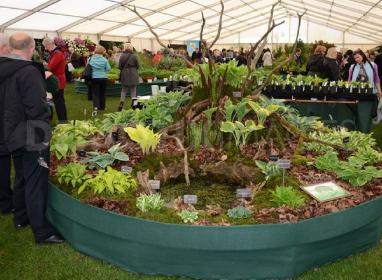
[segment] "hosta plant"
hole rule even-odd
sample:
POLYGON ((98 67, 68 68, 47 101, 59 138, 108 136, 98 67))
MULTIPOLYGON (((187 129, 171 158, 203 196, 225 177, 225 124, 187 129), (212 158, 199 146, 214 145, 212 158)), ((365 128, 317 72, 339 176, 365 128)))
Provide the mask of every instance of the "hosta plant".
POLYGON ((97 175, 93 178, 88 180, 79 188, 78 193, 82 193, 85 189, 90 188, 96 194, 101 194, 105 192, 111 194, 118 194, 125 193, 129 191, 134 191, 137 187, 137 183, 129 174, 125 174, 110 167, 107 167, 107 171, 103 170, 100 170, 97 175))
POLYGON ((220 130, 223 132, 227 133, 231 133, 234 137, 236 146, 242 145, 246 144, 249 136, 252 132, 263 129, 265 127, 261 125, 256 125, 254 121, 252 120, 248 120, 243 124, 242 122, 236 121, 234 123, 229 121, 222 122, 221 125, 220 130))
POLYGON ((198 213, 197 211, 187 210, 182 210, 178 215, 182 220, 185 223, 193 223, 198 220, 198 213))
POLYGON ((258 160, 255 161, 257 167, 258 167, 265 176, 265 180, 267 181, 272 178, 278 176, 280 176, 282 172, 278 165, 274 162, 266 162, 268 163, 258 160))
POLYGON ((155 150, 156 146, 159 144, 161 135, 157 133, 155 133, 150 129, 141 125, 137 125, 135 128, 131 127, 129 127, 125 128, 125 132, 129 135, 130 139, 134 141, 139 144, 144 154, 147 154, 155 150))
POLYGON ((85 181, 91 178, 91 176, 86 174, 86 166, 83 165, 78 163, 70 163, 64 166, 59 166, 57 170, 57 176, 59 184, 64 183, 67 185, 71 184, 73 188, 74 188, 80 185, 85 181))
POLYGON ((108 151, 108 153, 104 153, 104 154, 97 152, 88 152, 88 155, 91 157, 83 161, 84 163, 88 163, 90 168, 104 169, 108 166, 112 165, 115 161, 115 160, 122 161, 127 161, 129 160, 129 156, 123 152, 121 146, 120 148, 120 144, 119 144, 112 146, 108 151))
POLYGON ((153 211, 157 211, 163 208, 165 204, 165 201, 160 197, 162 196, 158 193, 154 194, 149 194, 151 195, 144 194, 140 194, 136 201, 136 205, 138 209, 143 212, 153 211))
POLYGON ((227 213, 230 218, 237 219, 241 219, 250 218, 252 215, 252 211, 242 206, 237 206, 237 207, 230 209, 229 209, 227 213))
POLYGON ((289 207, 294 208, 298 207, 304 204, 305 200, 303 196, 297 191, 292 187, 283 187, 277 186, 275 190, 271 192, 272 197, 271 201, 275 202, 278 206, 282 206, 285 205, 289 207))

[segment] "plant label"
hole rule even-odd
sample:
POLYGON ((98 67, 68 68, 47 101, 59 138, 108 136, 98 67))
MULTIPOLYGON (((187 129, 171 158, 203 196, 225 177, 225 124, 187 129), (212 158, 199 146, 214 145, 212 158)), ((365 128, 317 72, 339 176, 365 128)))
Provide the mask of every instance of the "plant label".
POLYGON ((290 169, 291 167, 291 162, 290 160, 278 159, 277 164, 280 169, 290 169))
POLYGON ((350 142, 350 137, 344 137, 343 140, 344 145, 345 144, 350 142))
POLYGON ((118 132, 112 132, 112 137, 113 141, 118 141, 118 132))
POLYGON ((149 180, 149 184, 152 190, 159 190, 160 188, 160 180, 149 180))
POLYGON ((250 198, 252 195, 252 190, 248 188, 240 188, 242 189, 237 189, 236 192, 236 197, 239 198, 250 198))
POLYGON ((94 110, 92 113, 92 117, 96 117, 97 115, 97 110, 94 110))
POLYGON ((78 153, 79 156, 82 157, 86 157, 87 154, 86 151, 82 150, 81 149, 78 153))
POLYGON ((125 174, 130 174, 132 171, 132 167, 124 165, 125 166, 121 166, 121 172, 125 174))
POLYGON ((270 155, 269 158, 270 162, 271 161, 277 162, 279 159, 278 155, 270 155))
POLYGON ((323 182, 325 183, 313 184, 315 185, 302 186, 301 188, 307 193, 315 199, 320 202, 323 202, 337 199, 349 196, 352 195, 347 191, 339 186, 334 182, 323 182))
POLYGON ((239 98, 243 96, 242 95, 240 91, 234 91, 233 94, 234 99, 235 98, 239 98))
POLYGON ((154 120, 151 119, 146 119, 145 122, 146 126, 152 125, 152 121, 154 120))
POLYGON ((198 200, 196 195, 184 195, 183 198, 184 203, 187 204, 196 204, 198 200))

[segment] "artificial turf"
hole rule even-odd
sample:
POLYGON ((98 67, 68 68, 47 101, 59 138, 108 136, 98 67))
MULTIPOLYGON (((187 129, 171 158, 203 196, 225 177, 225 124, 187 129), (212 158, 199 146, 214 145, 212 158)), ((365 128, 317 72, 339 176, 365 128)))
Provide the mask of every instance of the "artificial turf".
MULTIPOLYGON (((167 277, 140 275, 123 270, 77 252, 68 244, 41 246, 35 244, 30 228, 15 230, 13 226, 11 215, 4 216, 0 214, 0 280, 69 280, 86 279, 93 280, 114 279, 144 280, 187 279, 182 277, 167 277)), ((296 279, 302 280, 359 280, 382 280, 382 243, 376 248, 369 251, 308 271, 296 279)), ((69 84, 65 93, 69 119, 84 119, 84 109, 86 109, 88 119, 92 110, 92 105, 84 95, 75 94, 73 85, 69 84)), ((119 101, 117 97, 107 97, 105 113, 116 111, 119 101)), ((382 124, 372 128, 375 134, 382 145, 382 124)))

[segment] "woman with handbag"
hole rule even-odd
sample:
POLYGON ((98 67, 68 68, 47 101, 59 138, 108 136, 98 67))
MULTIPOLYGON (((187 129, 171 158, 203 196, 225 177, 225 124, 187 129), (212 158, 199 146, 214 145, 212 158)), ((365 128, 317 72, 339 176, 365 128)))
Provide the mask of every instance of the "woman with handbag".
POLYGON ((97 46, 95 49, 94 54, 89 61, 88 65, 90 65, 92 70, 91 90, 93 99, 93 106, 94 110, 105 110, 105 95, 107 83, 107 73, 112 69, 107 59, 102 56, 105 52, 105 48, 101 46, 97 46))
POLYGON ((124 51, 121 56, 119 62, 119 68, 121 72, 120 76, 120 80, 122 87, 119 108, 118 106, 118 111, 121 111, 123 108, 127 92, 129 91, 130 95, 132 99, 136 98, 136 88, 139 83, 139 77, 138 72, 139 64, 137 56, 133 52, 133 47, 127 42, 124 46, 124 51))

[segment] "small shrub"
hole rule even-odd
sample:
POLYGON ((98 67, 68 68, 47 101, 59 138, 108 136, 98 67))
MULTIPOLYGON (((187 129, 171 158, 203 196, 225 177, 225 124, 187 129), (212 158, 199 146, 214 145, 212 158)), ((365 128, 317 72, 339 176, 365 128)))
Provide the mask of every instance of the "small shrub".
POLYGON ((238 206, 234 208, 228 210, 228 213, 227 213, 230 218, 237 219, 241 219, 250 218, 252 215, 252 211, 242 206, 238 206))
POLYGON ((145 194, 141 194, 137 199, 136 204, 137 208, 139 208, 141 212, 156 211, 160 210, 164 207, 165 203, 166 202, 162 199, 160 194, 151 194, 149 195, 145 194))
POLYGON ((197 211, 185 210, 184 210, 179 213, 178 214, 185 224, 186 223, 193 223, 198 220, 198 213, 197 211))

